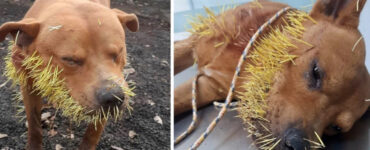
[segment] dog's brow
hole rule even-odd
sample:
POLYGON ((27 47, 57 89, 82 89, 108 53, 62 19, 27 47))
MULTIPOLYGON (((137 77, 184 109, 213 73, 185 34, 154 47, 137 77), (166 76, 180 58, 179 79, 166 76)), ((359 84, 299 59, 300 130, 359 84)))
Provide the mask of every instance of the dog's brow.
POLYGON ((304 50, 304 52, 308 52, 314 49, 315 47, 316 46, 312 46, 304 50))

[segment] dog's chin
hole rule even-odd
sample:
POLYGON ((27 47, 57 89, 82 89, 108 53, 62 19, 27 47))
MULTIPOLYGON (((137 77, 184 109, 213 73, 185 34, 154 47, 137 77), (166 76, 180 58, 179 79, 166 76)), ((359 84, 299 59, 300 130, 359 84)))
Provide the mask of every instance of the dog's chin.
MULTIPOLYGON (((107 120, 112 118, 112 119, 116 121, 120 119, 123 115, 125 110, 125 105, 123 104, 119 106, 110 107, 106 107, 100 106, 92 108, 87 108, 86 111, 87 112, 86 115, 91 117, 92 118, 97 117, 100 118, 96 120, 107 120)), ((92 122, 94 122, 93 120, 92 122)))
POLYGON ((269 149, 271 148, 277 150, 286 150, 290 148, 287 148, 285 142, 284 143, 284 138, 286 137, 285 133, 280 131, 274 131, 270 130, 274 128, 275 127, 271 124, 263 124, 263 125, 257 121, 253 120, 252 119, 250 123, 254 126, 255 126, 254 131, 251 137, 252 141, 256 147, 256 148, 261 149, 269 149), (267 127, 268 129, 268 130, 266 129, 267 127))
POLYGON ((259 137, 255 136, 251 136, 251 138, 253 143, 257 149, 269 149, 271 148, 275 150, 289 150, 285 145, 282 141, 283 137, 281 134, 282 133, 267 133, 263 131, 265 129, 257 129, 259 132, 260 130, 263 135, 259 137), (268 142, 263 142, 263 141, 267 141, 268 142))

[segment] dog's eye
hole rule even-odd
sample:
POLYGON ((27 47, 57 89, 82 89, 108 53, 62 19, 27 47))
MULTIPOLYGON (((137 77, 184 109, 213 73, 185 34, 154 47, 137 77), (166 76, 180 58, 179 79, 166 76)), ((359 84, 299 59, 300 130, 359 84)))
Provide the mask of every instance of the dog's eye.
POLYGON ((62 57, 62 60, 68 64, 68 65, 75 66, 76 65, 81 66, 82 65, 82 61, 80 60, 75 59, 71 57, 62 57))
POLYGON ((308 85, 310 89, 319 89, 321 88, 324 75, 324 73, 322 69, 320 67, 317 61, 318 60, 314 60, 311 64, 310 69, 306 75, 307 79, 309 80, 309 84, 308 85))
POLYGON ((332 125, 331 127, 334 131, 338 133, 342 132, 342 128, 336 125, 332 125))
POLYGON ((118 55, 116 54, 111 54, 111 55, 113 62, 117 62, 118 60, 118 55))

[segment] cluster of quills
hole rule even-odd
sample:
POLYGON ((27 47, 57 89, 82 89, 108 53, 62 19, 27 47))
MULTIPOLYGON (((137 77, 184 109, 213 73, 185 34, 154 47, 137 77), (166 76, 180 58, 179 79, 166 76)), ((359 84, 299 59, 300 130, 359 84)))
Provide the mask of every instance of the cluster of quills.
MULTIPOLYGON (((270 126, 270 122, 266 117, 268 103, 266 99, 271 86, 277 73, 281 72, 284 63, 290 62, 294 64, 294 60, 297 56, 289 54, 297 48, 296 43, 302 43, 309 46, 313 46, 311 44, 302 40, 302 36, 305 30, 303 23, 309 21, 315 23, 317 22, 305 12, 297 10, 291 10, 286 13, 285 17, 282 17, 283 25, 275 26, 271 25, 268 33, 262 35, 255 43, 253 47, 249 52, 247 58, 249 62, 248 64, 244 64, 244 68, 241 72, 241 76, 239 77, 239 81, 243 81, 239 91, 236 91, 239 101, 236 109, 239 113, 238 117, 242 119, 250 136, 254 137, 254 144, 260 149, 274 149, 278 144, 282 140, 272 133, 270 126)), ((235 24, 234 30, 224 30, 226 26, 224 21, 225 17, 224 10, 218 15, 206 7, 206 16, 200 16, 194 17, 190 24, 192 27, 189 31, 199 37, 211 37, 220 36, 224 39, 222 42, 215 44, 215 49, 226 44, 233 44, 232 42, 237 41, 242 34, 239 26, 235 24)), ((326 147, 316 132, 315 133, 317 140, 304 139, 310 143, 312 149, 326 147)))
MULTIPOLYGON (((98 110, 90 110, 81 105, 70 96, 70 92, 65 85, 64 79, 61 79, 60 75, 64 69, 52 64, 52 57, 46 61, 41 57, 38 54, 36 50, 32 55, 26 57, 22 63, 22 67, 25 70, 17 70, 12 62, 13 44, 9 42, 8 55, 5 59, 6 65, 4 74, 12 81, 14 87, 17 85, 27 88, 31 88, 33 93, 38 95, 43 98, 57 110, 61 110, 61 114, 79 125, 83 121, 89 123, 94 123, 95 125, 103 120, 107 120, 112 117, 116 122, 123 115, 124 111, 117 106, 116 107, 108 108, 108 111, 102 108, 98 110), (28 82, 31 78, 32 83, 28 82)), ((24 107, 19 106, 22 101, 22 95, 19 93, 15 95, 16 106, 18 107, 17 115, 24 113, 24 107)), ((131 97, 135 95, 132 91, 134 89, 123 86, 120 87, 127 97, 131 97)), ((129 100, 125 100, 124 104, 130 113, 132 109, 129 104, 129 100)), ((117 97, 117 100, 122 100, 117 97)))

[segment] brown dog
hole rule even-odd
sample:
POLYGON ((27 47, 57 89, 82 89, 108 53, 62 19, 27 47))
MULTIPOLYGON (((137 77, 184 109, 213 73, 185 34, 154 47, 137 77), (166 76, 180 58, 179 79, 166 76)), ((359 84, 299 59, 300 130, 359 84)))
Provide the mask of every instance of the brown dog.
MULTIPOLYGON (((278 74, 267 99, 268 103, 267 117, 271 122, 272 133, 283 139, 278 149, 302 149, 307 148, 308 143, 303 140, 313 138, 315 130, 320 136, 324 133, 331 135, 336 133, 349 131, 354 123, 364 114, 369 107, 370 103, 365 100, 370 98, 370 77, 365 65, 365 45, 363 40, 358 41, 361 35, 358 29, 360 13, 367 0, 318 0, 309 15, 318 23, 304 22, 305 29, 302 40, 312 44, 308 49, 306 45, 298 45, 298 50, 293 54, 299 56, 294 60, 295 64, 285 62, 282 72, 278 74)), ((199 36, 195 34, 184 40, 175 42, 175 73, 178 73, 190 66, 197 60, 199 76, 198 81, 197 102, 199 107, 205 106, 215 100, 225 99, 240 56, 248 41, 256 30, 276 12, 287 6, 280 3, 262 1, 262 8, 257 7, 250 3, 242 5, 223 14, 223 18, 218 15, 218 19, 224 19, 225 24, 219 33, 227 33, 234 30, 236 25, 241 28, 240 33, 227 44, 220 46, 215 46, 225 34, 215 34, 211 36, 199 36), (245 43, 240 45, 234 43, 245 43)), ((191 80, 175 88, 175 116, 191 109, 191 80)), ((238 92, 239 82, 236 87, 238 92)))
MULTIPOLYGON (((108 87, 113 84, 120 84, 110 80, 111 77, 117 77, 127 86, 124 80, 122 73, 123 68, 126 63, 125 26, 131 31, 136 32, 139 27, 136 15, 126 13, 116 9, 110 9, 110 0, 37 0, 30 9, 22 20, 17 22, 7 22, 0 27, 0 41, 3 41, 6 35, 10 33, 15 39, 17 36, 16 44, 13 49, 12 61, 17 69, 24 69, 21 65, 24 58, 31 55, 37 50, 39 55, 46 61, 53 57, 51 64, 63 69, 61 77, 65 79, 65 84, 74 100, 86 108, 93 110, 108 106, 118 106, 122 108, 123 103, 118 101, 111 95, 115 95, 124 100, 126 97, 122 90, 108 87)), ((28 136, 27 149, 42 149, 42 132, 40 119, 42 102, 42 97, 33 92, 32 86, 22 88, 23 101, 25 106, 28 124, 28 136)), ((106 121, 102 121, 97 123, 96 130, 93 123, 89 125, 79 149, 94 149, 98 143, 106 121)))

